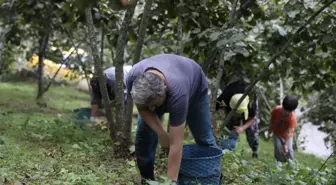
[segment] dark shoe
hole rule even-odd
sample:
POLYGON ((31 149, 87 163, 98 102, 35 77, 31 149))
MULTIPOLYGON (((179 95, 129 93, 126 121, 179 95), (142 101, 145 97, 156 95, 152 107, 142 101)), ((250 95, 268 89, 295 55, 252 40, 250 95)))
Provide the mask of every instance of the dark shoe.
POLYGON ((220 178, 220 184, 223 184, 223 173, 221 173, 220 178))
POLYGON ((141 181, 141 185, 148 185, 147 180, 147 179, 142 178, 141 181))
POLYGON ((258 159, 258 153, 257 152, 253 152, 252 157, 252 158, 257 159, 258 159))
POLYGON ((151 179, 141 178, 141 185, 149 185, 148 181, 155 181, 154 177, 153 179, 151 179))

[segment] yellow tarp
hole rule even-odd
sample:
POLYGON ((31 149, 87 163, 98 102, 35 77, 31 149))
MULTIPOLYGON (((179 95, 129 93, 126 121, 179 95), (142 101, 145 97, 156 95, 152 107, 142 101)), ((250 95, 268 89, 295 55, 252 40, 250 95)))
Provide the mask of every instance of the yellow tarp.
MULTIPOLYGON (((63 67, 61 67, 61 68, 57 75, 57 78, 62 79, 68 81, 76 81, 81 79, 85 77, 84 76, 70 70, 70 69, 63 67)), ((57 71, 59 68, 61 64, 57 64, 50 60, 46 59, 45 58, 43 62, 44 64, 44 72, 48 75, 52 77, 57 71)), ((37 67, 39 58, 38 56, 34 54, 30 60, 29 59, 27 66, 29 67, 27 68, 32 68, 37 67)))

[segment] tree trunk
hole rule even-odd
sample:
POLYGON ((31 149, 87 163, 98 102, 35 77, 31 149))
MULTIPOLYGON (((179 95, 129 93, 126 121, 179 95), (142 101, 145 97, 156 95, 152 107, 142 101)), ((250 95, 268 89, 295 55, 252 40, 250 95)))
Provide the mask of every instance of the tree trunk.
POLYGON ((183 22, 181 15, 178 18, 178 26, 177 35, 178 47, 176 53, 177 55, 181 55, 183 51, 183 43, 184 45, 183 40, 183 24, 182 20, 183 22))
POLYGON ((113 117, 110 100, 109 99, 108 92, 106 86, 106 82, 104 76, 100 58, 98 53, 97 44, 96 45, 97 41, 95 34, 93 21, 91 12, 91 8, 87 8, 85 11, 88 31, 90 42, 90 46, 91 52, 94 62, 95 71, 98 76, 100 89, 102 96, 105 110, 108 123, 108 127, 110 131, 110 135, 112 140, 115 141, 117 136, 113 117))
POLYGON ((212 120, 213 126, 213 131, 215 136, 219 135, 218 134, 218 127, 217 123, 215 119, 215 110, 217 98, 218 88, 219 90, 220 86, 221 79, 223 75, 223 71, 225 62, 224 57, 225 59, 225 52, 223 49, 222 52, 220 54, 219 62, 219 66, 217 69, 216 73, 217 73, 215 81, 215 84, 212 85, 211 90, 211 108, 210 108, 212 120))
POLYGON ((0 76, 2 73, 2 71, 5 65, 3 65, 4 61, 3 60, 3 55, 5 47, 5 33, 0 33, 0 76))
MULTIPOLYGON (((142 50, 144 39, 146 35, 146 29, 148 25, 149 16, 151 11, 151 8, 153 0, 147 0, 145 5, 141 23, 139 30, 138 38, 134 52, 133 65, 140 61, 140 58, 142 50)), ((128 143, 129 146, 131 142, 131 140, 132 122, 133 110, 133 103, 132 99, 130 95, 127 95, 126 114, 126 123, 125 127, 126 143, 128 143)))
POLYGON ((129 26, 131 22, 132 16, 133 18, 135 8, 129 8, 126 12, 121 28, 119 32, 120 34, 118 38, 116 53, 115 65, 116 69, 116 77, 115 75, 116 83, 115 93, 116 97, 116 123, 118 126, 118 136, 117 138, 118 142, 116 144, 120 145, 119 151, 121 155, 122 154, 127 152, 130 144, 130 132, 128 127, 126 123, 127 118, 125 117, 126 111, 124 101, 124 76, 123 72, 124 56, 124 52, 127 42, 128 31, 130 28, 129 26))
POLYGON ((283 93, 284 95, 284 89, 283 82, 280 74, 279 76, 280 89, 279 92, 279 105, 283 104, 282 103, 283 97, 284 99, 283 93))
POLYGON ((153 0, 147 0, 145 6, 144 5, 144 10, 141 23, 139 30, 138 38, 137 41, 134 54, 133 65, 140 61, 140 57, 142 50, 144 39, 146 35, 146 31, 148 24, 149 16, 151 12, 151 8, 153 0))
MULTIPOLYGON (((44 89, 43 76, 44 75, 43 73, 44 63, 43 63, 49 40, 49 36, 50 32, 49 28, 45 29, 43 35, 41 38, 39 44, 39 49, 38 58, 39 56, 38 65, 38 89, 37 94, 38 92, 36 99, 37 99, 37 103, 40 105, 44 104, 44 105, 46 104, 42 103, 42 98, 44 89)), ((50 26, 49 24, 48 27, 50 26)))

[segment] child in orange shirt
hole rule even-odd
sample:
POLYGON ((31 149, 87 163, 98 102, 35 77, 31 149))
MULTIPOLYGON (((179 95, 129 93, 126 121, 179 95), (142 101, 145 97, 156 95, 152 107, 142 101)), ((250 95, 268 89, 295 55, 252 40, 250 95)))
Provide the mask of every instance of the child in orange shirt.
POLYGON ((274 133, 273 140, 274 138, 274 153, 276 160, 283 162, 287 161, 289 159, 294 160, 293 143, 294 130, 296 126, 296 116, 294 112, 298 105, 298 98, 293 95, 287 95, 284 99, 281 106, 277 106, 272 110, 269 130, 269 134, 274 133))

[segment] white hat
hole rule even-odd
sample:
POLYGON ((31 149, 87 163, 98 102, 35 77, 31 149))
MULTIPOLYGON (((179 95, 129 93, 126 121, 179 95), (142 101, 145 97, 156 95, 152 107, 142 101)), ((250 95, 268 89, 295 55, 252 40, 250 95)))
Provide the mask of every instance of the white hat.
MULTIPOLYGON (((248 118, 248 108, 249 100, 249 96, 246 96, 242 102, 240 103, 239 107, 238 107, 236 112, 239 113, 244 113, 244 117, 246 121, 248 118)), ((232 96, 229 103, 231 109, 233 109, 235 107, 239 100, 243 95, 244 94, 236 94, 232 96)))

